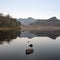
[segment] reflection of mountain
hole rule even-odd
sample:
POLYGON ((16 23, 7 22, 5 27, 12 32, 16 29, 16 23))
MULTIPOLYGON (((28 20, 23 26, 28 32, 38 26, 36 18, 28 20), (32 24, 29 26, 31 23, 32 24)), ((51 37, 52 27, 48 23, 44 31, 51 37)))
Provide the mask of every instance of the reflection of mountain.
POLYGON ((49 38, 56 39, 59 35, 60 37, 60 31, 58 30, 50 30, 46 31, 34 31, 30 33, 33 33, 38 36, 47 37, 51 37, 49 38))
POLYGON ((22 32, 18 31, 0 31, 0 43, 1 45, 4 41, 8 42, 12 41, 12 40, 17 38, 18 37, 26 37, 31 38, 40 36, 38 37, 49 37, 53 39, 56 39, 59 35, 60 37, 60 31, 58 30, 49 30, 47 31, 32 31, 28 32, 26 31, 22 32))
POLYGON ((26 31, 22 32, 21 33, 20 37, 26 37, 31 38, 40 36, 38 37, 49 37, 53 39, 55 39, 60 36, 60 31, 58 30, 48 30, 44 31, 40 30, 42 31, 36 31, 24 32, 26 31))
POLYGON ((22 31, 20 37, 27 37, 30 38, 38 36, 33 33, 31 33, 27 31, 23 31, 23 33, 22 31))
POLYGON ((9 42, 13 40, 11 39, 16 39, 18 35, 19 36, 20 36, 20 32, 18 31, 0 31, 0 43, 1 45, 4 41, 9 42))

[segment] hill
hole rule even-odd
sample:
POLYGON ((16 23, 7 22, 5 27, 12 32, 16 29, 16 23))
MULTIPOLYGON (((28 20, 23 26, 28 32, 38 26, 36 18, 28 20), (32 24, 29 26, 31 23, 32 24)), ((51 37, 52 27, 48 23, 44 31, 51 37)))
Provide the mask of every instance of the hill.
POLYGON ((53 17, 49 19, 40 19, 36 21, 35 22, 30 24, 30 26, 60 26, 60 20, 55 17, 53 17))
POLYGON ((29 16, 26 20, 26 18, 24 19, 22 18, 16 19, 21 22, 22 25, 28 25, 36 21, 37 21, 37 20, 30 17, 29 16))

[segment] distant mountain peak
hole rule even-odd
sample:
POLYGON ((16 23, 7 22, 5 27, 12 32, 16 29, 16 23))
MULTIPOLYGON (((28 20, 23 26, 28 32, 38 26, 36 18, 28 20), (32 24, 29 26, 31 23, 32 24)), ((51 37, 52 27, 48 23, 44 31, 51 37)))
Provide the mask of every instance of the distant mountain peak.
POLYGON ((27 19, 34 19, 32 17, 28 17, 27 19))
POLYGON ((59 20, 55 17, 53 17, 48 20, 53 20, 51 21, 55 20, 59 20))
POLYGON ((37 22, 37 20, 31 17, 27 17, 29 18, 22 18, 18 19, 21 23, 23 25, 28 25, 35 22, 36 20, 37 22))

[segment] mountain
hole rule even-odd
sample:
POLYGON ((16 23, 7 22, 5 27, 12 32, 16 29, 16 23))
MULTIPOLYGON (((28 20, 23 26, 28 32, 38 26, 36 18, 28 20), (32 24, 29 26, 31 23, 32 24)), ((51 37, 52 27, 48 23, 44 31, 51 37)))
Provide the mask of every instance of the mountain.
POLYGON ((22 25, 29 26, 27 25, 34 26, 60 26, 60 20, 55 17, 52 17, 48 19, 36 19, 29 17, 27 18, 19 18, 18 21, 20 21, 22 25))
POLYGON ((41 26, 60 26, 60 20, 55 17, 53 17, 49 19, 39 19, 33 23, 29 24, 32 26, 38 25, 41 26))
POLYGON ((20 21, 22 25, 28 25, 35 22, 36 21, 38 20, 36 19, 34 19, 30 17, 26 19, 20 18, 17 20, 20 21))

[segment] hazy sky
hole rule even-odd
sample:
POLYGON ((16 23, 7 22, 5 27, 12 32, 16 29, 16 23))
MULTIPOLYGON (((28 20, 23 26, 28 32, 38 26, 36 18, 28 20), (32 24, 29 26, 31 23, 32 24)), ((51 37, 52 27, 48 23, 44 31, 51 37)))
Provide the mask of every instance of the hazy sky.
POLYGON ((53 16, 55 16, 60 19, 60 0, 0 0, 0 12, 4 13, 5 14, 9 14, 13 16, 13 17, 20 18, 25 18, 30 17, 42 19, 40 18, 49 18, 53 16))

